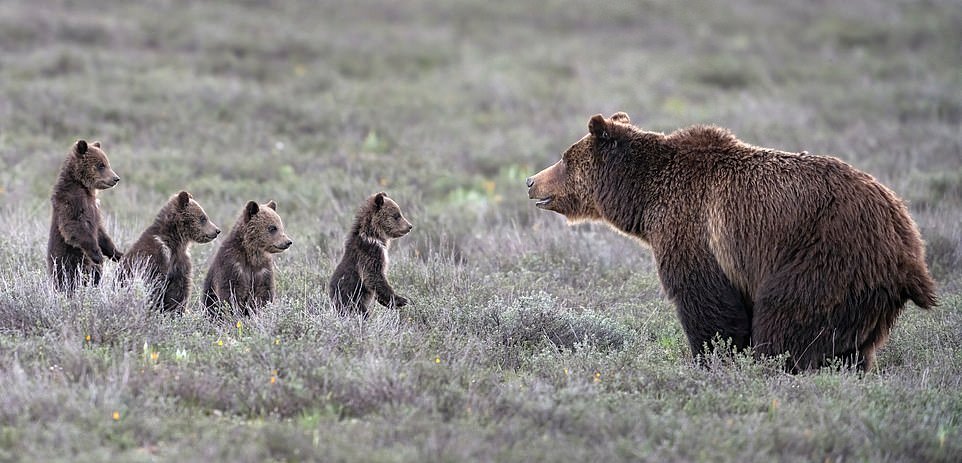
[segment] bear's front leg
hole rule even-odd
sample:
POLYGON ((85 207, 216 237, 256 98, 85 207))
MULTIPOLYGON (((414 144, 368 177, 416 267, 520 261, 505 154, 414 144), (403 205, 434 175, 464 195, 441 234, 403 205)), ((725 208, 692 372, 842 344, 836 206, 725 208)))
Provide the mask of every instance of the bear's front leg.
MULTIPOLYGON (((687 337, 693 357, 697 358, 707 351, 714 349, 714 340, 717 335, 723 340, 731 340, 732 348, 737 351, 747 348, 751 341, 751 308, 740 292, 730 282, 714 259, 708 256, 693 263, 683 262, 676 258, 667 258, 659 263, 659 275, 666 292, 676 307, 678 316, 687 337)), ((690 255, 684 252, 676 252, 675 255, 690 255)))
POLYGON ((272 269, 266 268, 253 277, 252 299, 251 304, 252 308, 259 308, 273 302, 275 291, 275 284, 272 269))
POLYGON ((84 254, 94 265, 98 266, 103 263, 104 257, 99 244, 95 237, 95 229, 91 227, 88 223, 75 220, 61 222, 59 226, 59 231, 65 242, 69 245, 82 250, 84 254))
POLYGON ((190 289, 188 280, 183 275, 173 274, 168 274, 165 290, 163 296, 163 310, 166 312, 174 312, 180 314, 184 312, 190 289))
POLYGON ((378 302, 385 307, 400 307, 407 304, 408 300, 402 296, 398 296, 388 282, 384 273, 383 267, 379 262, 368 268, 364 278, 364 285, 372 291, 373 291, 378 302))
POLYGON ((123 253, 118 250, 112 240, 106 232, 103 225, 101 224, 98 229, 98 245, 103 255, 116 262, 120 260, 123 255, 123 253))

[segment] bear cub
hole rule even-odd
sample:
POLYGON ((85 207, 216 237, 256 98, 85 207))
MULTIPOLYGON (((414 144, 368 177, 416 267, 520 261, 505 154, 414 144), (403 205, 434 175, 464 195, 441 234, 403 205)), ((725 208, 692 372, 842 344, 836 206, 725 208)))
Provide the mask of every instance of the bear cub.
POLYGON ((402 307, 410 302, 406 298, 396 294, 388 282, 386 276, 388 265, 388 250, 391 240, 405 235, 413 229, 413 225, 403 216, 398 204, 381 191, 368 198, 359 209, 345 244, 344 254, 329 283, 329 295, 336 310, 343 314, 354 312, 367 316, 369 304, 375 297, 380 304, 387 307, 402 307))
POLYGON ((84 140, 77 140, 64 161, 52 193, 52 217, 48 243, 47 261, 48 273, 52 276, 56 289, 71 292, 81 283, 91 282, 95 285, 99 284, 104 257, 117 261, 123 256, 105 230, 97 198, 98 190, 109 189, 117 184, 120 178, 111 168, 106 154, 98 141, 89 144, 84 140))
POLYGON ((271 201, 263 205, 249 201, 217 253, 204 282, 204 302, 208 315, 214 318, 224 317, 225 313, 220 306, 221 302, 228 304, 239 314, 246 316, 274 300, 275 284, 273 269, 273 254, 283 252, 293 244, 285 232, 283 223, 276 211, 276 203, 271 201))
POLYGON ((121 278, 126 279, 130 278, 135 270, 142 270, 145 280, 154 287, 156 306, 167 312, 183 313, 191 291, 191 265, 189 247, 191 243, 206 243, 215 239, 222 232, 209 218, 203 208, 184 190, 170 198, 157 215, 153 223, 140 236, 121 261, 121 278))

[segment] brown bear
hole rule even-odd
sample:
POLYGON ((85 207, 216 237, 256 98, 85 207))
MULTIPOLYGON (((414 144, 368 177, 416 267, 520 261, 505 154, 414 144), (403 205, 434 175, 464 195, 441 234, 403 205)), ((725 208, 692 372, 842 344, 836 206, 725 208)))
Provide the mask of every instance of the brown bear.
POLYGON ((142 234, 121 260, 121 278, 131 278, 133 271, 141 271, 145 278, 156 291, 153 295, 157 306, 166 312, 183 313, 191 291, 191 265, 189 247, 192 242, 207 243, 216 238, 221 231, 210 219, 202 207, 184 190, 170 198, 157 215, 153 223, 142 234))
POLYGON ((215 319, 225 315, 219 303, 223 302, 230 305, 237 314, 247 316, 274 300, 275 286, 273 263, 273 254, 283 252, 293 244, 285 232, 283 223, 276 211, 276 202, 270 201, 264 205, 249 201, 217 253, 204 281, 204 302, 208 315, 215 319))
POLYGON ((793 371, 816 368, 836 358, 862 369, 871 368, 876 351, 884 342, 907 300, 925 309, 936 305, 935 285, 925 265, 923 241, 903 202, 893 192, 868 175, 833 157, 791 153, 745 144, 727 130, 711 126, 692 126, 666 135, 633 127, 627 115, 619 112, 607 120, 596 114, 588 123, 589 134, 570 147, 556 164, 527 179, 528 193, 538 207, 560 213, 571 221, 590 220, 603 222, 650 245, 665 292, 673 303, 696 358, 718 335, 739 349, 751 346, 757 355, 790 354, 788 368, 793 371))
POLYGON ((367 316, 370 302, 375 298, 385 307, 402 307, 409 303, 407 298, 396 294, 388 282, 386 276, 388 265, 388 250, 391 240, 405 235, 413 229, 413 225, 404 217, 398 205, 382 191, 367 198, 356 214, 355 220, 345 241, 343 257, 335 270, 329 283, 329 295, 336 310, 343 314, 351 312, 367 316))
POLYGON ((102 264, 105 257, 118 261, 124 254, 118 250, 104 228, 97 196, 98 190, 108 189, 116 185, 120 179, 112 169, 99 140, 89 144, 84 140, 78 140, 64 160, 52 193, 52 217, 48 243, 47 261, 48 271, 54 280, 57 290, 72 292, 82 282, 100 283, 102 264))

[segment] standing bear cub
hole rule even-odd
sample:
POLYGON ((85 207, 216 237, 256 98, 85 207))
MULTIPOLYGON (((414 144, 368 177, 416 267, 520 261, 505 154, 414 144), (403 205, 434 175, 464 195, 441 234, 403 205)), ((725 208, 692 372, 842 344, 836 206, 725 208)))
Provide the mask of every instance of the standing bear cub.
POLYGON ((717 336, 729 340, 739 349, 751 346, 758 355, 790 354, 786 367, 793 371, 820 367, 835 358, 868 370, 907 301, 927 309, 937 304, 934 284, 925 265, 923 241, 903 202, 893 192, 868 175, 833 157, 791 153, 748 145, 720 127, 696 126, 666 134, 644 131, 632 125, 627 115, 619 112, 607 120, 598 114, 588 121, 589 134, 566 150, 560 161, 527 180, 529 198, 536 200, 538 207, 560 213, 572 221, 591 220, 606 222, 617 230, 650 244, 663 288, 674 304, 695 357, 717 336))
POLYGON ((292 242, 286 234, 282 220, 276 212, 276 204, 273 200, 263 205, 249 201, 217 253, 204 282, 204 303, 209 316, 216 319, 225 315, 221 302, 226 303, 236 314, 247 316, 274 300, 275 284, 273 269, 273 254, 283 252, 291 246, 292 242))
POLYGON ((388 265, 388 250, 391 240, 405 235, 413 229, 413 225, 403 216, 398 204, 381 192, 368 198, 359 209, 345 243, 344 255, 334 272, 329 284, 329 294, 335 309, 342 314, 350 312, 359 313, 367 316, 370 302, 375 298, 382 305, 388 307, 403 307, 408 303, 408 299, 396 294, 388 282, 386 276, 388 265))
POLYGON ((170 198, 157 215, 153 223, 140 236, 121 261, 121 276, 125 279, 130 278, 134 271, 142 271, 145 279, 155 291, 152 295, 156 305, 166 312, 183 313, 191 291, 191 265, 189 247, 192 242, 206 243, 215 239, 221 231, 208 217, 206 213, 187 191, 182 191, 170 198))
POLYGON ((78 140, 64 160, 52 193, 52 217, 48 243, 47 261, 48 271, 53 278, 57 290, 72 292, 79 284, 90 281, 95 285, 100 282, 102 265, 105 257, 117 261, 124 255, 118 250, 104 228, 97 197, 98 190, 108 189, 116 185, 120 179, 112 169, 99 140, 89 144, 84 140, 78 140))

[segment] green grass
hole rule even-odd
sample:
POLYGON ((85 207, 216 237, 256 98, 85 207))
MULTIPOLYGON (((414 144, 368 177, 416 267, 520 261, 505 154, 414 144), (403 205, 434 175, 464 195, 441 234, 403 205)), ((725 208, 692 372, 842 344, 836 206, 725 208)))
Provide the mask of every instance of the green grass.
MULTIPOLYGON (((0 461, 467 461, 957 461, 962 459, 962 169, 959 129, 962 119, 962 11, 953 0, 900 4, 862 0, 817 6, 795 2, 569 2, 509 3, 462 0, 447 2, 98 2, 96 9, 67 1, 0 2, 0 203, 0 384, 0 461), (683 332, 661 291, 648 250, 600 225, 566 226, 561 218, 535 209, 526 198, 523 178, 550 164, 585 132, 590 115, 622 110, 641 126, 664 131, 703 121, 724 125, 752 144, 837 156, 874 175, 906 198, 927 242, 930 267, 939 280, 943 306, 930 312, 908 307, 867 375, 831 368, 793 376, 781 372, 778 361, 711 354, 708 369, 693 365, 683 332), (169 195, 188 188, 220 227, 229 227, 246 201, 275 199, 295 246, 276 258, 279 296, 275 304, 239 326, 211 324, 200 314, 196 292, 188 315, 177 319, 146 312, 143 287, 119 288, 110 264, 105 284, 68 299, 50 291, 44 269, 50 190, 61 160, 76 138, 101 139, 122 182, 100 196, 109 229, 123 250, 130 246, 169 195), (325 288, 355 209, 366 196, 382 189, 396 199, 417 228, 393 246, 390 280, 414 304, 394 312, 380 307, 368 321, 338 317, 328 307, 325 288)), ((218 243, 194 246, 195 290, 218 243)))

